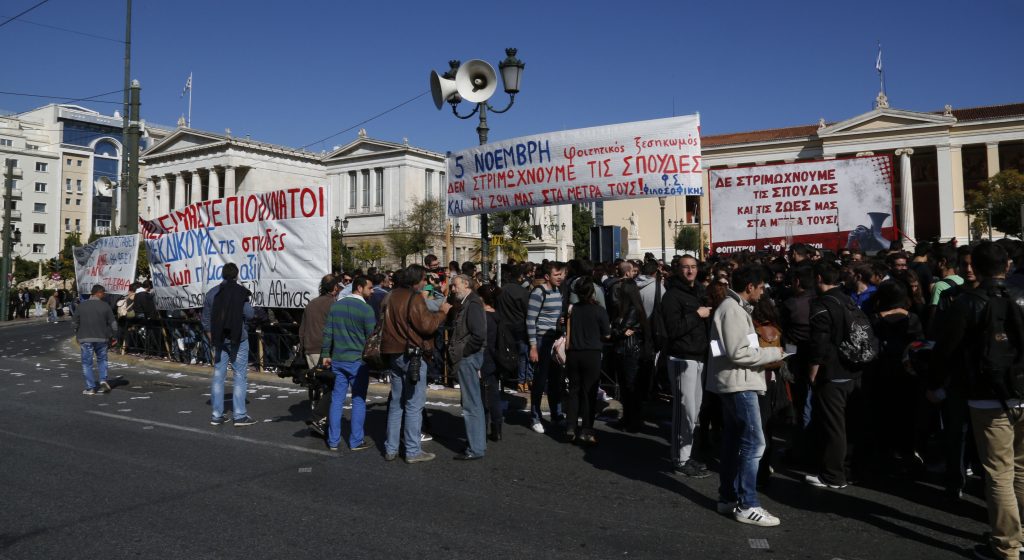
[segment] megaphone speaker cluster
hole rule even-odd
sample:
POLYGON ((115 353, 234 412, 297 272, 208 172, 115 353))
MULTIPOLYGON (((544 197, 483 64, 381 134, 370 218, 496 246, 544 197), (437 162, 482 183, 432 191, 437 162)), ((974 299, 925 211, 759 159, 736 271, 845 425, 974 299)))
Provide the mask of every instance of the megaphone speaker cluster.
POLYGON ((439 75, 435 70, 431 72, 430 80, 431 92, 435 106, 440 110, 444 103, 456 95, 472 103, 480 103, 488 100, 495 93, 497 86, 497 74, 490 64, 483 60, 475 59, 462 64, 456 73, 454 81, 439 75))

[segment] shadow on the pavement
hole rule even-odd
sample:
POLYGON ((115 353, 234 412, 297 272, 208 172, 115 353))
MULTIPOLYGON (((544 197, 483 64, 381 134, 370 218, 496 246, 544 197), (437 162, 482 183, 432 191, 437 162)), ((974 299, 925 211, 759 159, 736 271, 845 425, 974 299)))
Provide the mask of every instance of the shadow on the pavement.
MULTIPOLYGON (((894 536, 911 540, 940 549, 962 554, 965 550, 954 544, 934 538, 908 527, 913 524, 937 533, 970 541, 977 541, 980 536, 953 526, 922 518, 891 506, 854 495, 849 492, 811 488, 801 481, 779 476, 773 478, 771 485, 761 492, 775 501, 793 508, 811 512, 825 513, 844 517, 871 525, 894 536)), ((903 493, 906 499, 914 501, 918 498, 924 498, 929 493, 920 488, 903 493)), ((942 494, 932 488, 931 494, 942 494)))

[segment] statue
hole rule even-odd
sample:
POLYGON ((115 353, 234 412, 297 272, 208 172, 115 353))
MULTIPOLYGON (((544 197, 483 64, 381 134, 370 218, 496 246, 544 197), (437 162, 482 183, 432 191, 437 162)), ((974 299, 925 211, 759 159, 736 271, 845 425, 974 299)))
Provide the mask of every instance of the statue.
POLYGON ((638 228, 637 223, 637 217, 634 210, 632 211, 628 219, 630 224, 629 229, 629 236, 634 239, 639 238, 638 228))

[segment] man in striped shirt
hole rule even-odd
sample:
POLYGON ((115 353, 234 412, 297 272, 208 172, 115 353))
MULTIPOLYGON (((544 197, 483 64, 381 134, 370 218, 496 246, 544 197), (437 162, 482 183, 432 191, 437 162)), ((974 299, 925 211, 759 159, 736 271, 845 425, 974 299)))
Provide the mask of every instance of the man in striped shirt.
POLYGON ((362 353, 367 339, 374 329, 376 321, 373 309, 366 301, 373 293, 373 283, 366 276, 359 276, 352 283, 352 293, 332 304, 327 318, 321 352, 323 366, 332 368, 335 378, 328 418, 328 447, 335 452, 340 446, 342 409, 350 386, 352 394, 349 446, 354 451, 370 448, 369 443, 364 439, 365 401, 368 388, 368 369, 362 361, 362 353))
POLYGON ((563 302, 560 286, 565 278, 566 268, 565 263, 549 261, 543 264, 544 283, 533 290, 530 295, 527 311, 526 324, 530 347, 529 358, 534 365, 534 377, 531 396, 532 429, 538 433, 544 433, 544 428, 541 422, 541 401, 546 390, 552 422, 558 422, 564 381, 560 366, 552 361, 552 348, 554 343, 563 332, 563 302))

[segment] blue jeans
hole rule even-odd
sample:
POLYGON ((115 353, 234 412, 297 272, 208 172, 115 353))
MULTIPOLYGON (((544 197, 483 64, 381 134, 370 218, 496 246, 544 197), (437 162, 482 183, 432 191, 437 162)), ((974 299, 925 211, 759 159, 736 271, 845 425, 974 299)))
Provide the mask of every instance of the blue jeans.
POLYGON ((105 382, 107 378, 108 368, 108 348, 109 344, 106 342, 81 342, 81 359, 85 381, 86 389, 97 389, 98 385, 93 370, 93 355, 95 352, 96 364, 99 375, 99 382, 105 382))
POLYGON ((422 421, 422 412, 425 405, 427 368, 426 360, 421 358, 420 371, 420 378, 416 384, 408 383, 406 369, 408 361, 403 353, 390 359, 391 393, 392 400, 388 409, 387 432, 385 447, 385 454, 397 454, 401 437, 404 433, 406 459, 422 454, 420 440, 422 421), (404 432, 401 428, 404 415, 404 432))
POLYGON ((553 331, 550 331, 538 340, 538 361, 534 367, 534 381, 531 390, 531 412, 533 420, 538 422, 542 419, 541 404, 544 393, 547 392, 552 424, 558 422, 561 411, 561 402, 565 387, 563 368, 552 359, 552 348, 556 338, 553 331))
POLYGON ((54 322, 54 323, 58 322, 58 318, 56 309, 50 309, 52 310, 48 310, 48 322, 54 322))
MULTIPOLYGON (((233 387, 233 419, 241 419, 246 416, 247 368, 249 349, 248 337, 243 335, 238 347, 236 358, 231 365, 234 374, 233 387)), ((225 381, 232 344, 229 340, 225 340, 219 359, 214 367, 214 373, 211 383, 211 400, 214 420, 220 418, 224 413, 224 401, 225 381)))
POLYGON ((529 343, 526 339, 517 341, 518 357, 518 383, 523 384, 533 380, 533 365, 529 360, 529 343))
POLYGON ((480 377, 478 373, 483 361, 483 349, 473 354, 464 357, 457 363, 457 375, 461 390, 461 402, 468 443, 467 452, 472 455, 483 456, 486 450, 486 412, 481 393, 480 377))
POLYGON ((723 419, 722 452, 720 471, 719 502, 738 502, 741 508, 760 507, 756 487, 759 463, 766 446, 761 424, 760 410, 757 391, 739 391, 741 392, 720 394, 723 419))
POLYGON ((352 393, 352 407, 350 419, 350 430, 349 447, 355 447, 363 442, 369 372, 363 361, 353 361, 351 362, 332 362, 332 370, 336 376, 328 416, 328 446, 333 447, 338 447, 341 439, 341 429, 342 411, 350 386, 352 393))

